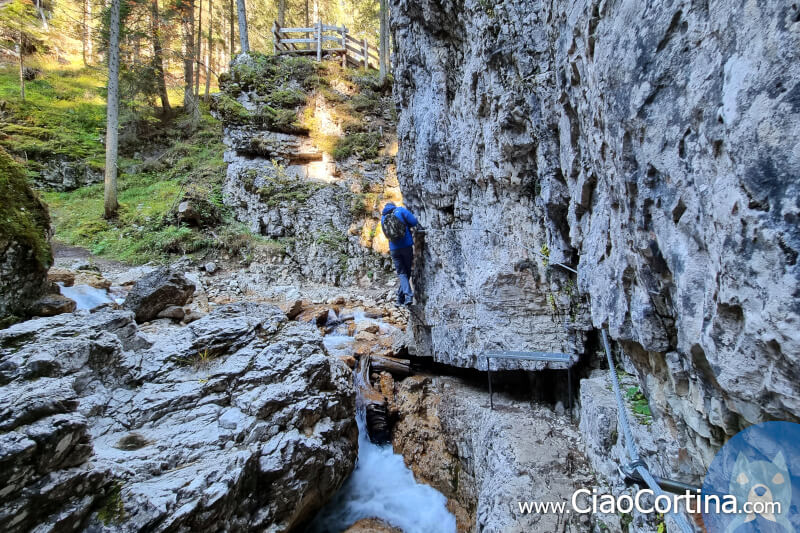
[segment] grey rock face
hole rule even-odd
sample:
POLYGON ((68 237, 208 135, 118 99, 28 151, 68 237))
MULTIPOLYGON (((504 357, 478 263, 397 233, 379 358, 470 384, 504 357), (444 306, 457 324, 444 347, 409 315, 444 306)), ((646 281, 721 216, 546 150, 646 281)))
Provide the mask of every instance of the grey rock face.
POLYGON ((311 325, 289 322, 277 307, 255 304, 238 304, 221 307, 187 327, 168 325, 147 337, 138 331, 132 312, 107 310, 30 320, 0 332, 0 514, 0 529, 20 532, 34 527, 115 531, 212 530, 288 531, 309 517, 339 488, 354 466, 357 449, 354 390, 350 370, 336 358, 325 357, 319 333, 311 325))
POLYGON ((43 163, 43 168, 35 178, 36 187, 43 189, 59 191, 67 191, 76 189, 83 186, 101 182, 103 181, 103 173, 89 166, 86 162, 69 160, 61 158, 56 158, 43 163))
POLYGON ((419 349, 446 363, 479 367, 478 353, 490 347, 583 351, 581 331, 607 326, 637 373, 656 417, 668 417, 685 452, 670 465, 678 472, 700 472, 723 441, 744 425, 772 418, 796 420, 800 413, 798 253, 800 249, 797 134, 800 122, 800 27, 798 6, 782 2, 665 2, 528 1, 392 0, 392 28, 397 45, 395 97, 400 108, 398 174, 407 203, 431 230, 422 249, 417 295, 423 307, 415 332, 419 349), (578 276, 554 265, 557 261, 575 268, 578 276))
POLYGON ((182 274, 172 269, 165 267, 147 274, 136 282, 128 294, 123 305, 127 309, 133 311, 137 322, 144 322, 153 319, 164 309, 171 306, 181 306, 188 302, 195 290, 195 285, 182 274))

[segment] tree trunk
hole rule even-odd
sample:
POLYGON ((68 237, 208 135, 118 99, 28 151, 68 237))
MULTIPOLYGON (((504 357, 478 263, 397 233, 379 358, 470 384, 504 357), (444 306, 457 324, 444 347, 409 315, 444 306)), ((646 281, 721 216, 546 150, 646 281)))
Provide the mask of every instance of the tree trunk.
POLYGON ((119 107, 119 97, 118 93, 120 52, 119 47, 120 21, 120 0, 112 0, 111 4, 109 30, 108 65, 107 113, 106 136, 106 149, 104 203, 105 219, 116 217, 118 207, 117 198, 117 167, 118 145, 119 107))
POLYGON ((208 101, 210 89, 211 71, 211 63, 213 56, 213 49, 212 45, 213 41, 213 14, 212 10, 213 2, 212 0, 208 0, 208 37, 206 47, 205 74, 205 92, 204 99, 207 103, 208 101))
POLYGON ((250 49, 249 44, 248 32, 246 14, 246 7, 245 0, 237 0, 237 6, 238 22, 241 52, 244 53, 248 53, 250 49))
POLYGON ((279 0, 278 9, 278 23, 282 28, 285 24, 286 0, 279 0))
POLYGON ((18 35, 18 42, 16 46, 16 50, 18 54, 19 71, 20 89, 20 99, 24 102, 26 98, 25 91, 24 66, 24 34, 22 29, 20 29, 18 35))
POLYGON ((193 0, 184 0, 182 4, 182 16, 184 59, 184 110, 186 114, 190 115, 195 123, 199 118, 199 109, 193 91, 193 81, 194 83, 193 69, 195 60, 194 41, 194 5, 193 0))
POLYGON ((202 30, 203 0, 199 0, 198 13, 198 23, 196 33, 197 37, 196 41, 195 56, 195 71, 194 92, 195 98, 199 100, 199 88, 201 71, 202 45, 202 30))
POLYGON ((309 10, 309 0, 305 0, 305 27, 309 27, 310 25, 309 10))
POLYGON ((92 0, 85 0, 87 21, 86 28, 86 49, 88 62, 92 63, 94 58, 93 55, 93 47, 92 24, 92 0))
POLYGON ((230 0, 229 7, 229 25, 230 23, 229 32, 229 60, 232 61, 235 56, 235 39, 234 6, 234 0, 230 0))
POLYGON ((158 4, 158 0, 153 0, 151 4, 151 26, 153 50, 153 66, 156 76, 159 94, 162 106, 162 113, 167 116, 171 111, 165 77, 165 72, 163 60, 163 51, 161 37, 160 17, 158 4))
POLYGON ((388 4, 387 0, 380 0, 380 9, 379 16, 380 26, 379 49, 379 71, 380 81, 383 82, 388 72, 388 45, 389 41, 388 36, 388 4))
POLYGON ((84 66, 88 66, 87 51, 87 10, 86 8, 87 0, 82 0, 82 4, 81 8, 82 12, 82 34, 81 38, 82 42, 82 58, 84 66))

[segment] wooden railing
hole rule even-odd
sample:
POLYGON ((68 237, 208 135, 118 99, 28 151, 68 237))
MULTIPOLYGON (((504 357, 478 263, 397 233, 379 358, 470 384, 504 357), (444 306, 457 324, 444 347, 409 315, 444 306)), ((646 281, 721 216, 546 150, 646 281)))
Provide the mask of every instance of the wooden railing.
POLYGON ((367 42, 365 38, 360 40, 350 35, 346 27, 327 25, 319 21, 312 27, 281 27, 276 21, 273 25, 273 54, 295 54, 316 55, 317 60, 321 62, 323 54, 333 54, 341 57, 342 64, 355 67, 378 68, 379 64, 378 50, 367 42))

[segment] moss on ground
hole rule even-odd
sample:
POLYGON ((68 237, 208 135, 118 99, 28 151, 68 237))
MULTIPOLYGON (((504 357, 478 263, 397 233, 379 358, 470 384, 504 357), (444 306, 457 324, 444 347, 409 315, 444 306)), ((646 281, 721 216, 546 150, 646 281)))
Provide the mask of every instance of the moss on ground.
POLYGON ((104 82, 101 71, 93 69, 60 68, 56 70, 43 70, 40 76, 26 84, 26 102, 19 100, 18 70, 9 66, 0 68, 0 116, 3 120, 0 124, 0 146, 28 161, 27 170, 32 174, 42 169, 42 162, 58 157, 87 163, 90 168, 102 170, 104 162, 104 150, 102 142, 105 120, 104 82))
POLYGON ((0 248, 4 248, 7 243, 14 241, 20 242, 32 250, 37 262, 46 269, 52 262, 52 254, 47 238, 49 232, 50 220, 47 209, 40 199, 38 194, 30 188, 23 169, 4 149, 0 148, 0 198, 2 198, 2 207, 0 211, 0 248))
POLYGON ((217 249, 238 254, 259 244, 246 228, 234 223, 222 199, 222 187, 226 170, 223 154, 225 148, 221 141, 220 123, 204 113, 199 129, 189 136, 174 138, 161 155, 150 161, 121 159, 118 185, 119 217, 110 221, 103 219, 103 184, 97 184, 66 192, 45 192, 44 196, 53 216, 56 242, 88 248, 92 253, 133 264, 139 264, 151 261, 166 262, 174 255, 202 255, 217 249), (190 227, 179 222, 176 217, 177 206, 184 198, 195 199, 194 205, 204 212, 209 220, 222 220, 218 228, 190 227))
POLYGON ((360 159, 373 159, 377 157, 379 153, 381 145, 381 135, 376 131, 371 133, 354 133, 346 135, 338 139, 331 155, 337 160, 342 160, 356 154, 360 159))

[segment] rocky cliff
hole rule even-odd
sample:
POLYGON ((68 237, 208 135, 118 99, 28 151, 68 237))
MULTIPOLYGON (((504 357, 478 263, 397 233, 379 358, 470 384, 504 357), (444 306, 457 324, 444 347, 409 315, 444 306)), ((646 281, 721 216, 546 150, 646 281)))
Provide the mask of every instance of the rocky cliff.
POLYGON ((800 414, 798 251, 800 94, 800 7, 782 1, 652 1, 392 0, 392 29, 396 45, 395 97, 400 109, 398 175, 406 202, 428 228, 416 279, 422 308, 415 329, 419 349, 448 364, 482 367, 477 355, 487 348, 568 350, 592 359, 597 329, 607 327, 630 369, 636 372, 656 417, 665 419, 668 440, 679 440, 683 452, 669 456, 669 468, 688 478, 703 472, 721 442, 747 424, 774 418, 796 420, 800 414))
POLYGON ((276 306, 240 302, 219 307, 186 327, 163 322, 151 324, 147 333, 136 326, 133 312, 108 309, 30 320, 0 331, 0 510, 0 527, 5 531, 53 530, 130 531, 222 530, 287 532, 310 518, 339 488, 355 466, 358 432, 355 420, 355 394, 351 373, 344 363, 325 354, 321 336, 313 325, 290 321, 276 306))
POLYGON ((344 69, 334 62, 317 63, 301 57, 269 57, 258 54, 240 55, 233 63, 230 76, 224 75, 220 85, 224 91, 215 98, 213 108, 224 124, 225 160, 228 166, 224 189, 224 201, 239 221, 246 224, 252 232, 270 239, 277 250, 272 276, 285 281, 298 278, 341 285, 367 284, 385 274, 389 266, 387 242, 378 228, 380 209, 385 202, 401 200, 394 168, 394 126, 390 98, 375 73, 344 69))

